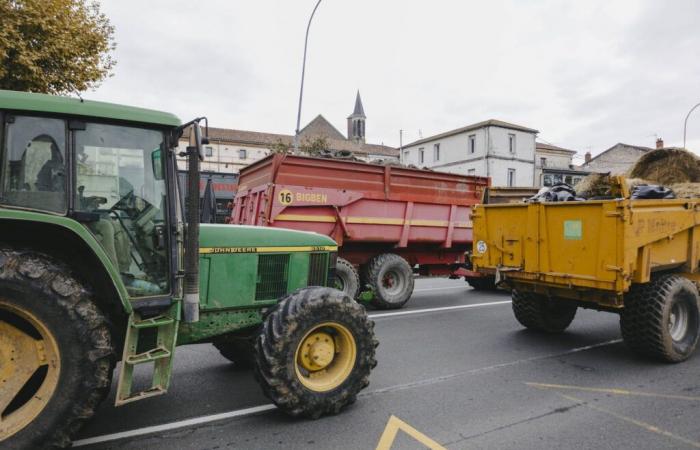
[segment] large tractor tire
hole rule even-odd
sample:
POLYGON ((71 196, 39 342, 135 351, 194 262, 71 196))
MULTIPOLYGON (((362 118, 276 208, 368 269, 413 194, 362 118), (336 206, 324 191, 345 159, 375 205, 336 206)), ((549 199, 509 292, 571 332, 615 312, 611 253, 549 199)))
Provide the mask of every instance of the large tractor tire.
POLYGON ((253 367, 255 359, 252 339, 244 337, 233 337, 223 336, 215 339, 213 342, 214 347, 218 350, 223 357, 234 363, 236 369, 249 369, 253 367))
POLYGON ((355 268, 350 262, 342 258, 338 258, 336 264, 335 280, 337 289, 343 292, 351 298, 356 299, 360 292, 360 277, 357 270, 355 268))
POLYGON ((624 300, 624 308, 621 314, 620 323, 623 339, 628 346, 638 353, 671 363, 684 361, 692 354, 697 345, 699 337, 700 309, 698 289, 691 281, 679 275, 662 275, 645 284, 633 285, 624 300))
POLYGON ((483 277, 466 277, 465 280, 474 290, 481 291, 493 291, 498 289, 495 283, 495 276, 485 276, 483 277))
POLYGON ((529 329, 549 333, 561 333, 571 324, 575 316, 578 307, 572 302, 562 299, 556 299, 550 300, 544 296, 527 292, 520 292, 514 289, 512 292, 512 307, 515 317, 520 324, 529 329))
POLYGON ((395 254, 388 253, 376 256, 371 259, 365 269, 365 281, 370 287, 374 294, 372 305, 379 309, 398 309, 403 307, 410 298, 413 292, 414 286, 414 280, 412 268, 406 260, 400 256, 395 254))
POLYGON ((0 253, 0 415, 0 441, 3 449, 31 449, 65 447, 70 445, 72 435, 93 415, 95 409, 108 393, 114 361, 114 351, 106 320, 91 299, 91 293, 73 277, 67 267, 42 254, 2 249, 0 253))
POLYGON ((310 287, 297 290, 281 300, 276 309, 269 313, 263 324, 263 328, 256 341, 256 360, 255 373, 265 395, 282 410, 291 415, 315 418, 328 414, 336 414, 344 407, 354 402, 358 393, 368 385, 370 372, 376 366, 375 349, 378 343, 374 336, 374 324, 368 317, 363 307, 346 295, 335 289, 319 287, 310 287))

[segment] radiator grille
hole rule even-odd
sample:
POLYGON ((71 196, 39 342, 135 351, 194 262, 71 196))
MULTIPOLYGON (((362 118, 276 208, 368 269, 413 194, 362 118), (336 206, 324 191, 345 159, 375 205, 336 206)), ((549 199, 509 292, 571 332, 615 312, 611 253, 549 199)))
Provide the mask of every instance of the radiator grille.
POLYGON ((267 300, 276 299, 287 293, 289 266, 289 254, 282 254, 280 255, 259 255, 256 290, 255 300, 267 300))
POLYGON ((328 270, 328 253, 310 253, 309 258, 308 285, 311 286, 325 286, 327 272, 328 270))

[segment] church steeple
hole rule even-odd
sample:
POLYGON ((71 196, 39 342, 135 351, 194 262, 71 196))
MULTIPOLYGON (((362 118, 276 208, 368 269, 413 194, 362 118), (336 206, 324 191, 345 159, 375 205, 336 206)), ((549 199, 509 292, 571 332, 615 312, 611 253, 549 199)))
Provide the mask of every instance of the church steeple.
POLYGON ((348 139, 357 142, 365 143, 365 124, 366 118, 363 107, 359 91, 358 89, 353 112, 347 119, 348 129, 348 139))

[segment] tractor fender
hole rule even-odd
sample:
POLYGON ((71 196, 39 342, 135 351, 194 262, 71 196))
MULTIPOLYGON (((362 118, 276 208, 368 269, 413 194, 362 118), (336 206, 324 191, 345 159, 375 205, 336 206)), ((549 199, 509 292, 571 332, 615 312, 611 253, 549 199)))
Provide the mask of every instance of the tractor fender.
MULTIPOLYGON (((44 237, 49 236, 53 233, 58 238, 66 239, 73 244, 84 245, 84 249, 77 248, 70 254, 77 255, 84 250, 94 255, 100 267, 94 267, 94 269, 104 271, 105 275, 109 277, 123 309, 124 313, 129 314, 133 311, 126 288, 117 269, 103 248, 89 230, 82 224, 66 216, 22 210, 0 209, 0 242, 6 235, 6 230, 18 230, 23 230, 18 234, 27 233, 28 228, 33 233, 40 233, 44 237)), ((31 249, 42 251, 41 244, 37 245, 32 241, 28 244, 31 249)), ((6 242, 22 246, 23 242, 13 239, 6 242)), ((71 261, 67 260, 66 264, 71 265, 71 261)), ((55 243, 58 248, 62 243, 55 243)), ((10 231, 11 235, 19 233, 10 231)))

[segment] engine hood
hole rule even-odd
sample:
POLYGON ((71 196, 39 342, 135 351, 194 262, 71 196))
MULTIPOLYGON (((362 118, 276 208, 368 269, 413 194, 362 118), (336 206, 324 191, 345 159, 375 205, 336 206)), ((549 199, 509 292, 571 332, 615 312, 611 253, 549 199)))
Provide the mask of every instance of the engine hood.
POLYGON ((336 242, 327 236, 311 232, 274 228, 238 225, 212 224, 200 224, 200 253, 218 253, 255 252, 254 248, 275 248, 275 251, 284 252, 286 247, 295 251, 333 251, 337 249, 336 242))

